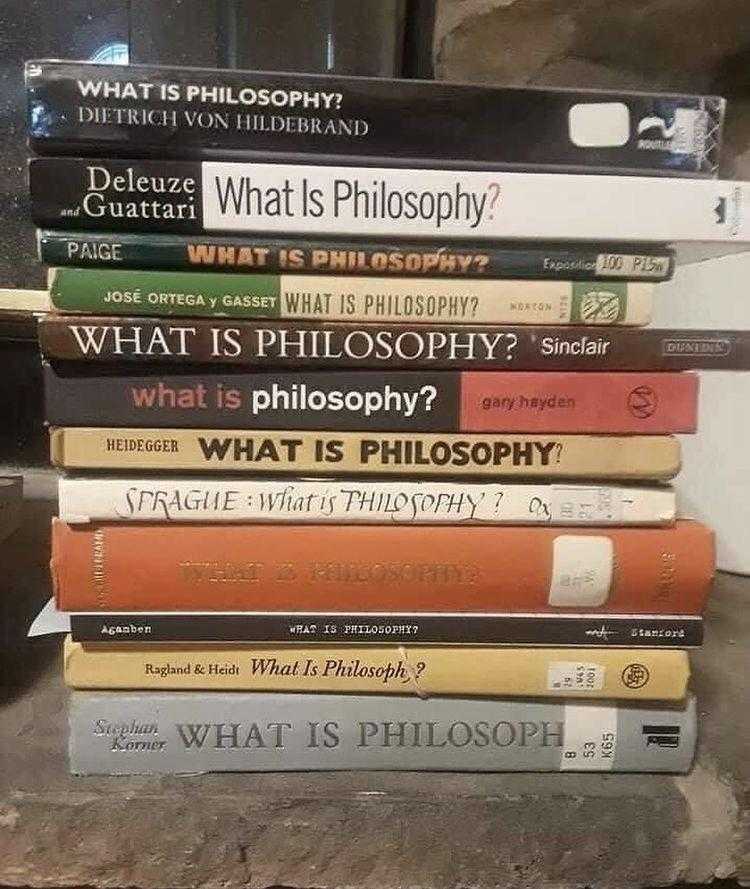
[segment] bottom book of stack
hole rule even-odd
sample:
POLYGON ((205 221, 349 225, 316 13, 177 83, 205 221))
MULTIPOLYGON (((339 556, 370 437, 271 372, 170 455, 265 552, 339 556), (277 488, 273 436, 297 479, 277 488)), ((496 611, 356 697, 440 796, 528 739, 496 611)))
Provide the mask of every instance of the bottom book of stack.
POLYGON ((688 772, 696 744, 696 705, 692 696, 674 710, 660 705, 595 703, 574 701, 522 701, 482 698, 305 694, 75 691, 70 700, 70 768, 75 775, 182 774, 229 771, 372 770, 688 772))
POLYGON ((686 693, 690 670, 686 651, 665 649, 517 648, 502 646, 433 645, 421 646, 223 644, 82 644, 65 639, 65 681, 73 690, 70 703, 70 765, 75 774, 198 773, 202 772, 370 769, 484 771, 595 771, 684 772, 690 769, 696 742, 696 704, 686 693))

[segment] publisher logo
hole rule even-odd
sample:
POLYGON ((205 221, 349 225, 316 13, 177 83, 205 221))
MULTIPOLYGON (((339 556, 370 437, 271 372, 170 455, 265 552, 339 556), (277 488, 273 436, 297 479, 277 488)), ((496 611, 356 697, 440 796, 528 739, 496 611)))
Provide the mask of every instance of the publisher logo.
POLYGON ((617 635, 617 631, 610 629, 604 624, 600 627, 587 629, 585 632, 585 636, 599 639, 605 643, 609 641, 609 639, 617 635))
POLYGON ((741 186, 737 186, 732 191, 730 195, 718 197, 713 207, 714 220, 715 224, 723 225, 727 226, 730 237, 737 237, 743 221, 743 194, 741 186))
POLYGON ((650 115, 641 119, 637 125, 638 149, 663 151, 678 155, 695 155, 701 158, 705 155, 708 123, 708 115, 706 111, 695 109, 677 108, 672 115, 650 115))
POLYGON ((663 117, 656 116, 649 116, 643 118, 639 123, 637 128, 639 136, 651 130, 656 130, 660 131, 661 138, 667 140, 673 138, 677 128, 676 119, 669 127, 663 117))
POLYGON ((642 385, 635 388, 629 393, 627 401, 628 409, 631 415, 639 419, 646 419, 653 416, 657 408, 658 400, 655 390, 651 387, 646 385, 642 385))
POLYGON ((615 324, 622 323, 626 315, 627 297, 626 286, 620 283, 607 283, 604 287, 600 284, 580 283, 575 282, 573 286, 572 296, 571 319, 572 323, 597 324, 615 324))
POLYGON ((623 671, 621 676, 623 684, 630 689, 639 689, 645 686, 648 682, 650 678, 650 674, 648 670, 644 665, 637 663, 631 663, 623 671))
POLYGON ((642 726, 642 733, 646 739, 646 747, 653 746, 671 748, 675 748, 679 747, 680 739, 680 729, 679 725, 667 724, 651 724, 642 726))
POLYGON ((678 355, 713 356, 723 357, 730 355, 732 348, 731 343, 728 339, 696 338, 682 338, 667 339, 662 342, 662 356, 669 356, 678 355))

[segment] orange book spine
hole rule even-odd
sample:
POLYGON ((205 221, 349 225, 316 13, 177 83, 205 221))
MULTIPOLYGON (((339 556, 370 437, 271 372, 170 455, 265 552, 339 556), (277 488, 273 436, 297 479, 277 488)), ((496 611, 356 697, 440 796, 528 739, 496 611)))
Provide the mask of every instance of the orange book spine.
POLYGON ((96 524, 76 527, 57 520, 53 524, 52 572, 58 607, 67 611, 266 611, 502 612, 507 611, 555 612, 575 610, 620 613, 700 613, 705 603, 714 569, 714 547, 712 531, 696 522, 682 521, 670 528, 393 527, 389 526, 151 525, 96 524))

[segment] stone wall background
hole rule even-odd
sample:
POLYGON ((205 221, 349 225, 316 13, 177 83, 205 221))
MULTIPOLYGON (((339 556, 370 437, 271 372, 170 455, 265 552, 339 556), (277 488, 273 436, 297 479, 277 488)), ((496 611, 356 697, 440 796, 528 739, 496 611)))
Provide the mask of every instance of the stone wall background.
POLYGON ((505 85, 652 90, 719 94, 729 99, 721 175, 750 179, 750 0, 437 0, 434 45, 435 78, 449 80, 496 83, 505 85))

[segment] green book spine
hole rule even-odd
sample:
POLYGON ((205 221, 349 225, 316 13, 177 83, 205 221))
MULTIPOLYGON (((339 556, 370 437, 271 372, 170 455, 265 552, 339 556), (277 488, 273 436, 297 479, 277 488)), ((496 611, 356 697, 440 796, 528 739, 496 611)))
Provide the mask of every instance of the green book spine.
POLYGON ((50 274, 50 300, 58 310, 97 314, 126 314, 134 312, 146 315, 257 318, 280 318, 280 276, 271 274, 232 275, 219 273, 165 272, 112 269, 54 268, 50 274))

